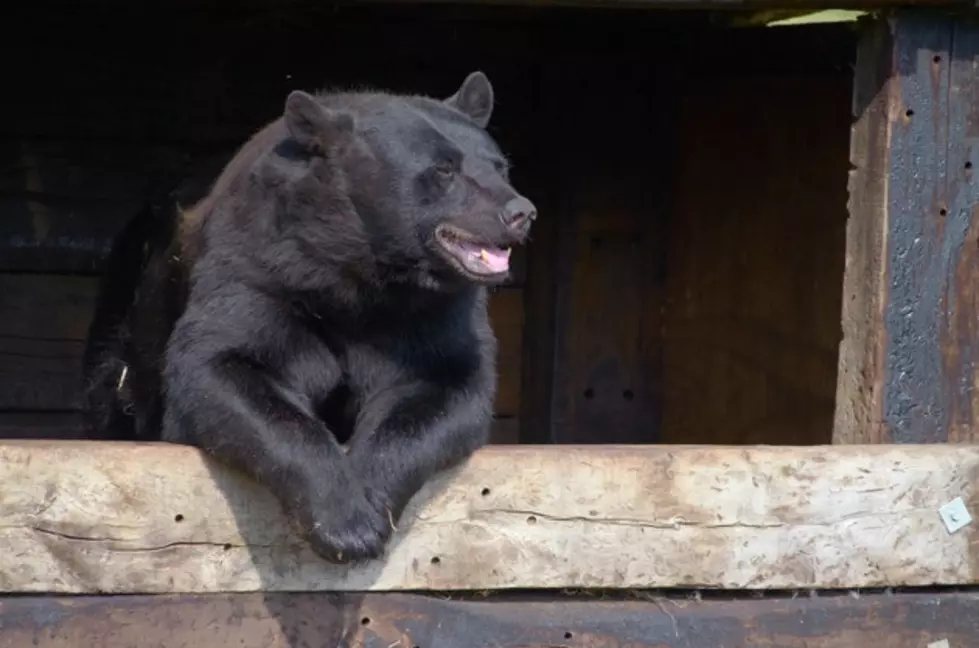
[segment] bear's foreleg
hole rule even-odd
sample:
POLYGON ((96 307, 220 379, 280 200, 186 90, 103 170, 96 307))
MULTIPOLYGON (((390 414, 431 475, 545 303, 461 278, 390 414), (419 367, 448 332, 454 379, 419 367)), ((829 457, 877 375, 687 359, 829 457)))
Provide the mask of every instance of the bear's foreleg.
POLYGON ((386 390, 366 403, 350 445, 348 457, 353 463, 357 474, 364 482, 372 501, 385 508, 393 523, 397 522, 410 499, 438 472, 458 465, 487 442, 492 418, 492 395, 475 390, 425 385, 396 390, 386 390))
POLYGON ((189 348, 187 352, 171 355, 165 415, 165 439, 198 446, 223 463, 233 466, 270 490, 317 554, 330 562, 343 563, 379 557, 392 531, 388 516, 368 500, 366 490, 329 429, 319 420, 304 411, 295 398, 254 364, 226 353, 205 359, 189 348))

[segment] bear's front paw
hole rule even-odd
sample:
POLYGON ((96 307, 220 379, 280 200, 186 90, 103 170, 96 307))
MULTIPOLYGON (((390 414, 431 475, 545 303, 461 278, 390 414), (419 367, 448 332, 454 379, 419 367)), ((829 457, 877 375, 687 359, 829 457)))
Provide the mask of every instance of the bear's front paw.
POLYGON ((313 550, 324 559, 335 564, 343 564, 378 558, 382 556, 392 531, 387 515, 380 511, 360 492, 328 502, 321 502, 299 515, 302 536, 309 542, 313 550))
POLYGON ((365 489, 366 498, 373 508, 386 519, 391 531, 397 531, 397 524, 403 509, 395 504, 392 497, 385 491, 379 488, 372 486, 367 486, 365 489))

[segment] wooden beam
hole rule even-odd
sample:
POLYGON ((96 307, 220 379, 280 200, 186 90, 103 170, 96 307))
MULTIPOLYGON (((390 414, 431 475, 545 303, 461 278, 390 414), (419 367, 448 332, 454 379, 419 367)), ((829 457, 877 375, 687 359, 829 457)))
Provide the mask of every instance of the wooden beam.
POLYGON ((979 582, 979 521, 950 534, 939 517, 939 508, 955 498, 979 514, 979 446, 752 447, 588 446, 486 448, 461 468, 433 482, 410 504, 385 560, 354 568, 334 568, 315 557, 290 531, 271 495, 189 447, 163 444, 27 441, 0 443, 0 591, 22 593, 193 593, 235 591, 471 590, 521 588, 625 588, 684 587, 746 589, 957 585, 979 582))
POLYGON ((82 646, 125 648, 132 646, 206 646, 210 648, 297 648, 301 646, 331 646, 367 648, 424 647, 483 648, 487 646, 620 648, 676 648, 726 646, 778 646, 782 648, 847 648, 876 645, 892 648, 961 647, 974 645, 979 632, 979 594, 962 592, 789 598, 743 600, 660 599, 641 592, 642 600, 565 599, 539 596, 478 601, 405 594, 250 594, 191 596, 56 597, 21 597, 0 599, 0 648, 74 648, 82 646))
POLYGON ((82 367, 81 356, 97 293, 96 278, 65 275, 0 275, 0 398, 0 410, 43 411, 64 411, 81 408, 82 367))
POLYGON ((841 346, 834 439, 836 443, 917 443, 979 440, 973 414, 979 404, 974 386, 979 370, 979 282, 979 228, 979 196, 971 165, 979 162, 979 82, 973 73, 979 62, 979 29, 972 23, 932 14, 902 11, 887 19, 865 22, 857 58, 851 150, 850 202, 843 312, 844 339, 841 346))

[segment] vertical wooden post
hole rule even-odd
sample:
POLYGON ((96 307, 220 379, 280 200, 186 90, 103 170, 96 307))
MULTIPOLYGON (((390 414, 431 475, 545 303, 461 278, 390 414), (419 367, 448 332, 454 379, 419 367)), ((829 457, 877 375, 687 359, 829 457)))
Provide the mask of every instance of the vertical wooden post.
POLYGON ((973 168, 979 149, 979 28, 960 19, 916 11, 903 11, 864 25, 857 58, 851 150, 850 202, 843 304, 843 340, 841 344, 834 443, 915 443, 972 441, 979 438, 973 412, 979 412, 976 384, 979 373, 979 200, 973 168))

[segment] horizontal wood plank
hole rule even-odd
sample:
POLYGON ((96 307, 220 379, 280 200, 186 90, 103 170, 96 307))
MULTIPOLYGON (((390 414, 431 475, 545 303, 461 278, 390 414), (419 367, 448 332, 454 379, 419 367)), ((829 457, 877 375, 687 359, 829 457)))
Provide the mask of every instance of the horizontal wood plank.
POLYGON ((959 496, 973 512, 979 504, 979 447, 966 445, 811 447, 583 446, 485 448, 463 467, 434 480, 413 500, 385 559, 356 567, 333 567, 315 557, 291 532, 276 503, 266 491, 182 445, 93 442, 0 442, 0 591, 24 593, 194 593, 236 591, 312 591, 698 587, 734 589, 839 588, 968 584, 979 581, 979 523, 949 534, 940 519, 938 508, 959 496))
POLYGON ((98 293, 98 279, 93 277, 62 275, 0 275, 0 338, 16 339, 85 341, 98 293))
POLYGON ((248 594, 184 596, 58 597, 0 598, 0 648, 74 648, 84 646, 115 648, 157 645, 172 648, 298 648, 302 646, 355 646, 359 648, 423 647, 482 648, 488 646, 621 648, 700 648, 734 646, 778 646, 782 648, 848 648, 877 645, 893 648, 972 647, 979 632, 979 594, 966 592, 788 598, 752 600, 697 600, 652 597, 630 601, 541 597, 495 600, 455 600, 411 594, 248 594))
POLYGON ((0 275, 0 406, 0 410, 74 410, 81 407, 82 377, 82 353, 97 294, 97 278, 62 275, 0 275))
POLYGON ((55 439, 59 440, 78 439, 85 439, 87 434, 85 423, 81 413, 77 412, 41 412, 0 413, 0 439, 55 439))
POLYGON ((0 411, 76 410, 82 407, 82 392, 83 380, 81 359, 84 348, 84 342, 68 340, 57 340, 13 339, 0 336, 0 411))

